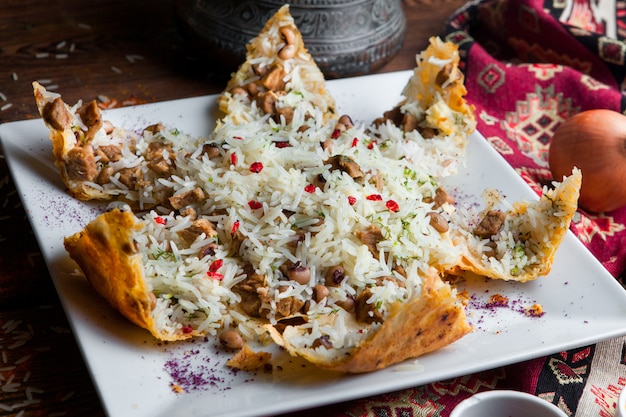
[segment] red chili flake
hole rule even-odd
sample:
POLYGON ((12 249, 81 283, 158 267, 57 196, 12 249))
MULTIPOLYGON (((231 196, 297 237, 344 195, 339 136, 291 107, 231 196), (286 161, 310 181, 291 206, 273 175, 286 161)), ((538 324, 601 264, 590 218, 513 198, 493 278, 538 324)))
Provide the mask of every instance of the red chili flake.
POLYGON ((193 329, 191 325, 184 325, 182 328, 182 332, 186 334, 189 333, 190 333, 194 330, 193 329))
POLYGON ((275 142, 275 146, 278 148, 286 148, 291 146, 289 142, 285 141, 281 141, 279 142, 275 142))
POLYGON ((168 222, 167 221, 165 218, 158 216, 156 217, 155 218, 155 222, 159 224, 164 225, 168 222))
POLYGON ((219 281, 223 280, 224 276, 223 275, 213 271, 208 271, 207 274, 209 278, 219 281))
POLYGON ((223 264, 223 260, 219 259, 215 259, 209 266, 209 271, 211 272, 215 272, 221 268, 223 264))
POLYGON ((236 165, 237 163, 237 155, 236 153, 232 153, 230 157, 230 160, 232 165, 236 165))
POLYGON ((240 224, 240 223, 237 219, 233 224, 233 225, 231 229, 231 235, 233 235, 238 231, 240 224))
POLYGON ((397 212, 399 210, 399 206, 397 202, 393 200, 388 200, 386 203, 386 208, 393 212, 397 212))
POLYGON ((352 196, 348 196, 348 201, 350 205, 352 205, 356 204, 356 200, 357 201, 356 197, 352 196))
POLYGON ((337 129, 334 129, 331 135, 332 140, 333 139, 337 139, 341 134, 341 130, 337 129))
POLYGON ((239 140, 244 140, 243 137, 239 136, 233 136, 234 139, 239 140))
POLYGON ((356 147, 359 141, 358 138, 353 138, 352 143, 351 147, 352 145, 352 147, 356 147))
POLYGON ((264 167, 262 163, 260 162, 253 162, 250 166, 249 170, 254 173, 258 173, 261 172, 264 167))
POLYGON ((248 206, 253 210, 259 209, 262 207, 262 203, 258 201, 254 200, 250 200, 249 202, 248 200, 248 206))
POLYGON ((316 188, 315 185, 311 184, 309 184, 305 186, 304 190, 308 193, 314 193, 316 188))
POLYGON ((373 149, 377 142, 375 141, 371 141, 367 146, 367 148, 371 150, 372 149, 373 149))
POLYGON ((367 196, 366 195, 366 199, 372 201, 382 201, 382 196, 379 194, 372 194, 367 196))

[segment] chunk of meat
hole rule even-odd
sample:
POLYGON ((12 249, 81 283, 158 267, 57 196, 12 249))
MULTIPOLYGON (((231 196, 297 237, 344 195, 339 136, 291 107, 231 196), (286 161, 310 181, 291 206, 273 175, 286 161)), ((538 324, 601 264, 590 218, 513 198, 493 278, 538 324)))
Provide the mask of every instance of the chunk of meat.
POLYGON ((213 223, 206 219, 198 219, 193 222, 191 226, 178 232, 179 236, 187 243, 190 244, 194 242, 197 238, 203 234, 208 238, 216 237, 218 233, 213 223))
POLYGON ((233 289, 238 290, 250 292, 255 292, 256 294, 258 288, 266 286, 265 279, 263 275, 253 272, 248 271, 246 275, 246 278, 233 286, 233 289))
POLYGON ((77 111, 77 113, 80 117, 84 125, 87 126, 87 130, 85 133, 85 140, 87 143, 91 141, 96 133, 102 126, 102 120, 100 110, 95 100, 81 106, 77 111))
POLYGON ((479 224, 474 228, 473 234, 477 236, 482 238, 487 239, 499 232, 504 224, 506 217, 505 213, 504 213, 499 210, 489 210, 479 224))
POLYGON ((420 133, 424 139, 430 139, 434 138, 437 134, 436 130, 432 128, 428 127, 427 127, 420 129, 420 133))
POLYGON ((104 166, 100 171, 96 177, 95 176, 94 182, 100 185, 102 185, 106 184, 110 182, 110 179, 114 172, 113 168, 109 166, 104 166))
POLYGON ((165 131, 166 127, 162 124, 161 123, 157 123, 146 127, 144 130, 144 132, 149 132, 155 135, 160 132, 165 131))
POLYGON ((240 295, 241 299, 239 306, 245 313, 252 317, 260 317, 261 315, 262 302, 260 293, 266 288, 266 284, 265 277, 252 271, 248 271, 246 278, 233 286, 233 291, 240 295))
POLYGON ((274 118, 277 123, 281 123, 281 115, 284 120, 284 122, 286 125, 290 124, 293 120, 294 112, 294 108, 289 106, 285 106, 277 109, 274 118))
POLYGON ((144 156, 147 162, 147 166, 153 171, 159 175, 164 175, 171 174, 175 168, 174 160, 176 155, 173 151, 171 144, 156 142, 151 142, 148 147, 144 156))
POLYGON ((140 167, 131 167, 129 168, 123 168, 118 171, 119 175, 118 180, 127 187, 132 190, 136 190, 140 188, 144 183, 140 167))
POLYGON ((100 145, 96 150, 96 156, 100 157, 99 161, 103 163, 116 162, 122 159, 122 151, 120 146, 114 145, 100 145))
POLYGON ((271 91, 277 92, 278 91, 283 91, 285 87, 284 76, 285 78, 286 73, 283 67, 279 64, 274 64, 269 70, 262 78, 262 83, 264 87, 271 91))
POLYGON ((178 210, 186 206, 200 201, 205 198, 205 193, 201 188, 197 187, 197 188, 170 197, 169 200, 170 205, 175 209, 178 210))
POLYGON ((374 307, 376 307, 374 303, 368 303, 368 301, 372 295, 371 289, 367 288, 356 298, 355 304, 355 308, 354 313, 358 322, 368 323, 369 324, 382 322, 383 318, 381 312, 374 307))
POLYGON ((368 247, 369 250, 376 259, 378 259, 379 253, 378 246, 377 248, 378 243, 384 240, 384 237, 381 230, 378 226, 374 225, 369 225, 367 228, 361 231, 357 231, 356 235, 359 240, 368 247))
POLYGON ((194 208, 190 207, 187 207, 179 211, 180 215, 185 217, 189 217, 190 220, 193 221, 197 219, 197 212, 194 208))
POLYGON ((276 112, 276 103, 278 100, 278 96, 275 92, 270 90, 270 91, 259 93, 256 97, 257 106, 266 114, 273 116, 276 112))
POLYGON ((416 117, 409 113, 405 113, 402 120, 402 128, 405 133, 410 132, 417 129, 419 121, 416 117))
POLYGON ((237 230, 234 234, 231 235, 231 238, 229 256, 233 256, 238 254, 240 250, 241 246, 246 239, 246 237, 241 231, 237 230))
POLYGON ((305 305, 304 301, 292 296, 286 297, 281 299, 276 302, 276 311, 284 317, 290 316, 298 312, 305 305))
POLYGON ((435 209, 440 208, 443 204, 447 203, 452 204, 454 203, 454 198, 447 193, 443 187, 438 187, 435 191, 435 195, 433 199, 434 204, 433 207, 435 209))
POLYGON ((331 165, 331 170, 340 170, 347 173, 350 177, 354 179, 363 178, 364 174, 361 170, 359 166, 354 160, 347 156, 343 155, 336 155, 323 162, 331 165))
POLYGON ((387 121, 391 121, 394 125, 398 126, 402 125, 403 114, 399 106, 397 106, 390 110, 383 113, 383 116, 378 118, 374 120, 374 125, 379 126, 387 122, 387 121))
POLYGON ((70 150, 65 157, 65 168, 67 175, 70 180, 85 181, 92 181, 98 174, 93 149, 89 146, 84 147, 76 146, 70 150))
POLYGON ((236 292, 240 295, 241 299, 239 303, 239 306, 244 313, 249 316, 257 318, 261 317, 262 302, 259 294, 255 293, 242 291, 243 292, 236 292))
POLYGON ((56 130, 64 130, 70 127, 72 122, 72 116, 67 109, 65 104, 61 98, 57 96, 53 101, 46 103, 42 111, 42 117, 46 123, 56 130))

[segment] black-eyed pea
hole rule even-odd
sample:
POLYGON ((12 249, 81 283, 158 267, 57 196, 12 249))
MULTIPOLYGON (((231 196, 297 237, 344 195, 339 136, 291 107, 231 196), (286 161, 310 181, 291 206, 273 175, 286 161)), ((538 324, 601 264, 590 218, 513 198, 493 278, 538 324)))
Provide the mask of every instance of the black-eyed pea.
POLYGON ((446 233, 449 229, 449 225, 446 219, 440 214, 436 212, 428 212, 427 214, 430 218, 429 222, 434 229, 440 233, 446 233))
POLYGON ((242 349, 244 342, 242 336, 235 330, 226 330, 220 334, 219 339, 221 345, 229 349, 242 349))
POLYGON ((320 284, 314 286, 313 291, 313 297, 316 302, 316 303, 320 303, 324 299, 329 297, 330 293, 329 289, 325 286, 320 284))
POLYGON ((323 347, 327 349, 331 349, 333 346, 332 342, 330 340, 329 336, 325 335, 324 335, 320 337, 316 339, 315 339, 311 346, 314 349, 319 347, 323 347))
POLYGON ((302 266, 299 262, 291 268, 290 268, 287 274, 288 279, 304 285, 309 283, 311 275, 309 267, 302 266))
POLYGON ((328 270, 325 276, 325 282, 327 286, 332 287, 338 287, 345 278, 345 272, 344 268, 340 265, 336 265, 328 269, 328 270))
POLYGON ((338 123, 340 123, 346 127, 346 128, 350 128, 354 127, 354 124, 350 116, 346 114, 344 114, 338 119, 338 123))

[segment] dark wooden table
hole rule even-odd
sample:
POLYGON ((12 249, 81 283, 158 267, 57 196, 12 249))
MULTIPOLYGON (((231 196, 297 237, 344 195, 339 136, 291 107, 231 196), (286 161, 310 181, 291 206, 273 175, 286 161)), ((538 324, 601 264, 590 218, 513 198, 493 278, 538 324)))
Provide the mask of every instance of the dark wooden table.
MULTIPOLYGON (((223 88, 228 74, 217 70, 203 51, 194 49, 179 32, 171 0, 1 0, 0 5, 0 123, 39 117, 32 94, 31 81, 37 80, 62 93, 67 102, 107 98, 111 105, 119 106, 189 97, 217 93, 223 88)), ((102 416, 104 411, 68 324, 0 150, 0 416, 102 416)), ((425 47, 430 36, 440 34, 445 19, 466 2, 462 0, 404 0, 408 31, 401 52, 378 72, 388 72, 414 68, 415 54, 425 47)))

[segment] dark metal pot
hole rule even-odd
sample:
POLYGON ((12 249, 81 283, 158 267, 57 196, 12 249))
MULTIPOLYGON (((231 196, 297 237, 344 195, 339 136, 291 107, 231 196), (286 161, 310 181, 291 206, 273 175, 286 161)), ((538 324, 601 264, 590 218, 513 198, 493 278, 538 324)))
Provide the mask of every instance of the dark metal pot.
POLYGON ((382 67, 400 50, 406 31, 406 21, 400 0, 294 0, 290 2, 266 0, 176 0, 176 11, 183 28, 198 46, 211 55, 210 59, 229 69, 235 69, 245 59, 245 45, 260 32, 267 20, 285 3, 290 3, 290 12, 303 36, 305 45, 327 78, 336 78, 368 74, 382 67))

